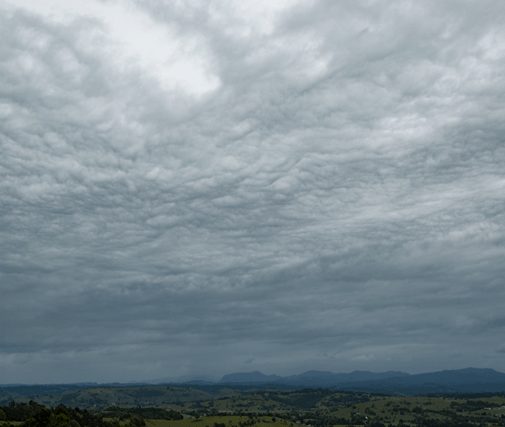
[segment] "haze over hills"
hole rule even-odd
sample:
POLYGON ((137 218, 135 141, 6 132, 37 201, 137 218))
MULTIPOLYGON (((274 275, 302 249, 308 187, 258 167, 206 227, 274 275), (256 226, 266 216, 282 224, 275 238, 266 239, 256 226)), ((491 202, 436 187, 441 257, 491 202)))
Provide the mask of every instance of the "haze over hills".
POLYGON ((227 374, 221 378, 220 383, 235 384, 233 383, 242 384, 247 384, 270 383, 275 383, 283 381, 283 377, 275 375, 266 375, 261 372, 257 371, 252 371, 250 372, 243 372, 227 374))
POLYGON ((505 373, 500 372, 493 369, 473 368, 466 368, 455 370, 446 370, 414 374, 398 371, 373 372, 369 371, 354 371, 346 373, 312 370, 294 375, 283 376, 272 374, 268 375, 258 371, 229 373, 217 381, 209 379, 185 377, 178 380, 162 379, 158 380, 133 383, 84 383, 36 385, 16 384, 0 384, 0 391, 6 393, 10 390, 19 389, 22 395, 29 395, 33 392, 57 395, 70 388, 75 391, 96 388, 147 387, 161 385, 168 385, 176 387, 186 387, 198 389, 236 387, 252 389, 279 388, 293 389, 308 388, 328 388, 347 391, 351 391, 392 394, 411 394, 478 393, 505 393, 505 373))
POLYGON ((390 371, 377 373, 368 371, 355 371, 348 373, 337 373, 326 371, 310 370, 300 374, 288 376, 266 375, 258 371, 227 374, 221 378, 220 383, 239 383, 246 384, 273 383, 293 386, 314 387, 331 387, 340 384, 351 383, 363 381, 369 381, 399 377, 408 376, 409 374, 397 371, 390 371))
POLYGON ((367 371, 355 371, 348 373, 336 373, 324 371, 308 371, 301 374, 288 376, 266 375, 258 371, 227 374, 220 379, 219 384, 246 385, 273 385, 297 387, 324 388, 328 387, 349 390, 392 393, 420 394, 425 393, 466 393, 499 392, 505 391, 505 374, 492 369, 466 368, 457 370, 447 370, 417 374, 410 374, 399 371, 373 372, 367 371))

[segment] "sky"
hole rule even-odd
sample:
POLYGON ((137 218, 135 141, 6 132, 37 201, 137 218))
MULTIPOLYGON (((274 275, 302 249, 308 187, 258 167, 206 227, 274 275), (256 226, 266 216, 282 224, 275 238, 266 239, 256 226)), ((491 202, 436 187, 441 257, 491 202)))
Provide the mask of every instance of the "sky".
POLYGON ((0 383, 104 382, 217 377, 234 371, 256 371, 286 375, 314 369, 341 372, 356 370, 419 372, 472 366, 505 369, 505 2, 501 0, 348 0, 194 0, 0 0, 0 383))

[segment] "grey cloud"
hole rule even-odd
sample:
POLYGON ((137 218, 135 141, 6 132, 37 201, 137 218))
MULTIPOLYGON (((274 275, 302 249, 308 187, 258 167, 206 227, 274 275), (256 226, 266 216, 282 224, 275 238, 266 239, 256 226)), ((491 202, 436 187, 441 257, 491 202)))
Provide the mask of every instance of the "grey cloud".
POLYGON ((180 90, 167 90, 135 63, 125 68, 116 64, 105 26, 95 19, 81 18, 66 24, 6 5, 1 16, 0 79, 0 309, 0 375, 7 381, 130 380, 204 373, 218 375, 232 369, 257 369, 279 373, 308 369, 404 369, 410 371, 476 365, 505 369, 498 350, 503 336, 505 188, 504 97, 505 34, 502 28, 505 7, 499 2, 370 2, 338 3, 327 1, 294 3, 261 24, 226 2, 183 4, 136 1, 137 12, 173 29, 182 40, 191 36, 210 57, 209 73, 215 73, 221 85, 199 98, 180 90))

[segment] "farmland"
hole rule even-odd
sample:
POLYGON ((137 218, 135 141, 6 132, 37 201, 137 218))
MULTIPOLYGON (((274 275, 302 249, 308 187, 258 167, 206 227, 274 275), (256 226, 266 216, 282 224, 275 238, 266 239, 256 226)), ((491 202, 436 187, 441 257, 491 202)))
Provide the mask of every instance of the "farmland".
POLYGON ((4 396, 0 416, 0 425, 35 427, 41 425, 83 427, 87 426, 164 427, 254 427, 341 426, 345 425, 366 426, 505 426, 505 394, 406 396, 337 391, 329 389, 290 389, 247 387, 151 386, 92 387, 74 388, 69 390, 37 388, 32 395, 25 390, 9 390, 10 396, 4 396), (47 424, 35 423, 37 419, 44 419, 47 424), (75 424, 67 424, 73 419, 75 424))

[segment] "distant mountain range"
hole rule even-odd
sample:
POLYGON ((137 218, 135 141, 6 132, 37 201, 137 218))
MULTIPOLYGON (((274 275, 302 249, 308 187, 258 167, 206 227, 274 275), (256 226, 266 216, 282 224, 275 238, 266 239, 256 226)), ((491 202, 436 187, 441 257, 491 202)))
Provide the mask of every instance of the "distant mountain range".
MULTIPOLYGON (((32 385, 0 384, 0 402, 18 398, 45 398, 44 403, 54 404, 71 402, 75 405, 87 405, 96 398, 88 396, 92 390, 112 389, 111 402, 105 399, 103 405, 122 400, 129 402, 132 398, 127 390, 160 387, 168 394, 186 393, 204 400, 207 395, 212 396, 216 395, 224 396, 237 390, 289 389, 298 389, 323 388, 341 391, 404 395, 505 393, 505 374, 492 369, 468 368, 456 370, 447 370, 417 374, 410 374, 399 371, 373 372, 367 371, 355 371, 347 373, 338 373, 314 370, 291 376, 267 375, 259 371, 232 373, 225 375, 217 382, 206 378, 195 379, 186 377, 179 380, 167 380, 148 381, 141 383, 127 383, 99 384, 93 383, 32 385)), ((179 396, 178 400, 184 399, 179 396)))
POLYGON ((222 377, 219 383, 234 384, 279 384, 293 386, 316 387, 331 387, 342 384, 354 383, 364 381, 373 381, 408 376, 409 374, 397 371, 390 371, 378 373, 367 371, 355 371, 348 373, 336 373, 325 371, 312 370, 301 374, 283 377, 275 375, 266 375, 258 371, 228 374, 222 377))
POLYGON ((355 371, 348 373, 337 373, 322 371, 308 371, 301 374, 288 376, 266 375, 258 371, 227 374, 217 384, 240 385, 249 385, 264 386, 268 385, 315 388, 332 388, 351 391, 362 391, 384 393, 419 394, 454 393, 472 393, 505 392, 505 374, 492 369, 467 368, 458 370, 448 370, 418 374, 410 374, 398 371, 377 372, 363 371, 355 371))

